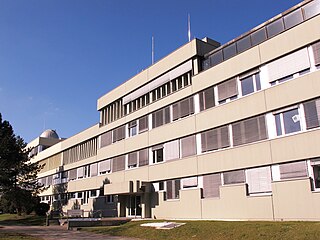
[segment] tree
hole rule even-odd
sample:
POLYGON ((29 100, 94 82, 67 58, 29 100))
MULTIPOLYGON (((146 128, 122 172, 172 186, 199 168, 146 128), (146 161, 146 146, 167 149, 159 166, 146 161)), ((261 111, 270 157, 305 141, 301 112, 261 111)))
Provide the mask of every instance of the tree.
POLYGON ((30 161, 28 156, 29 150, 26 149, 26 144, 23 139, 15 135, 12 127, 8 121, 3 121, 1 113, 0 114, 0 205, 3 211, 16 211, 18 214, 30 212, 30 209, 37 203, 38 199, 34 196, 42 190, 43 185, 39 184, 36 178, 38 173, 43 166, 40 166, 37 162, 33 163, 30 161))

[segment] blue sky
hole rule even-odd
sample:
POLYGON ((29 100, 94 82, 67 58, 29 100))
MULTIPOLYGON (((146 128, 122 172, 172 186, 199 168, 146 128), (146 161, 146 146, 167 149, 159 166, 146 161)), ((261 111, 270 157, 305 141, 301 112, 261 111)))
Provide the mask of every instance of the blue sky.
POLYGON ((187 17, 189 12, 191 19, 191 30, 192 38, 202 38, 207 36, 220 42, 225 43, 300 2, 296 0, 205 0, 154 1, 150 0, 0 0, 0 112, 3 118, 12 124, 16 134, 29 141, 39 136, 44 129, 56 129, 60 137, 69 137, 99 122, 99 114, 95 107, 98 98, 147 67, 151 64, 151 35, 155 40, 155 61, 160 59, 187 42, 187 17))

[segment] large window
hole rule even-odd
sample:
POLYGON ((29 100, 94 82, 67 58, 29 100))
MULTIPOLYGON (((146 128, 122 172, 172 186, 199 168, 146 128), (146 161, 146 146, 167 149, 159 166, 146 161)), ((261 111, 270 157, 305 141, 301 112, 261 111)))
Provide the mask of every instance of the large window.
POLYGON ((271 182, 271 173, 270 168, 268 165, 267 167, 263 167, 248 169, 246 171, 246 175, 248 186, 248 190, 249 194, 266 193, 268 193, 272 191, 271 182))
POLYGON ((245 174, 244 170, 235 170, 237 171, 232 171, 223 173, 223 178, 225 186, 226 185, 230 184, 245 183, 245 174))
POLYGON ((223 103, 227 101, 228 100, 232 100, 237 98, 238 92, 237 83, 236 78, 233 78, 229 80, 224 82, 217 85, 218 91, 218 99, 219 103, 223 103))
POLYGON ((112 172, 111 171, 111 160, 109 159, 107 160, 101 161, 99 164, 99 173, 100 175, 108 173, 112 172))
POLYGON ((123 156, 120 156, 113 158, 112 165, 112 171, 115 172, 125 170, 125 155, 121 155, 123 156))
POLYGON ((129 137, 135 136, 137 133, 137 121, 135 120, 130 122, 129 121, 128 127, 129 137))
POLYGON ((155 128, 161 126, 170 122, 170 107, 166 107, 166 108, 161 109, 153 113, 152 114, 152 128, 155 128))
POLYGON ((301 121, 298 108, 294 108, 283 112, 278 113, 274 115, 275 117, 276 126, 277 136, 283 135, 296 132, 301 131, 301 121))
POLYGON ((148 131, 148 125, 149 127, 148 120, 148 115, 145 116, 138 119, 139 127, 139 133, 141 133, 147 131, 148 131))
POLYGON ((256 70, 254 70, 240 76, 241 87, 242 95, 243 96, 247 95, 256 91, 261 90, 260 76, 258 71, 256 70))
POLYGON ((186 137, 185 137, 180 140, 181 142, 181 156, 182 158, 195 155, 196 153, 196 136, 194 135, 186 137))
POLYGON ((174 104, 173 105, 173 121, 178 119, 181 118, 185 117, 194 113, 194 109, 193 96, 186 99, 180 101, 174 104))
POLYGON ((107 131, 109 132, 103 133, 100 137, 100 148, 107 146, 111 144, 112 144, 112 131, 107 131))
POLYGON ((212 174, 203 176, 203 190, 202 197, 205 198, 209 198, 220 197, 221 176, 221 174, 219 173, 215 173, 217 174, 212 174))
POLYGON ((202 111, 211 108, 215 106, 214 91, 214 87, 211 87, 199 93, 200 107, 200 111, 202 111))
POLYGON ((238 122, 232 124, 233 145, 236 146, 248 143, 255 142, 260 140, 267 139, 267 135, 265 121, 265 116, 263 115, 259 116, 248 119, 238 122))
POLYGON ((207 131, 201 133, 201 151, 204 152, 211 151, 223 148, 228 147, 230 146, 229 139, 229 135, 228 126, 225 126, 207 131))
POLYGON ((280 179, 283 180, 302 177, 307 177, 308 175, 307 170, 307 166, 306 161, 300 161, 298 162, 287 163, 281 164, 279 165, 280 173, 280 179))
POLYGON ((113 130, 113 143, 124 139, 125 137, 125 125, 124 125, 122 126, 121 126, 113 130))
POLYGON ((164 160, 164 158, 163 145, 159 145, 152 147, 152 153, 153 159, 153 163, 157 163, 165 161, 164 160))
POLYGON ((181 187, 180 184, 180 179, 175 179, 177 180, 170 180, 166 181, 167 190, 166 195, 166 196, 168 200, 173 199, 179 199, 179 191, 181 187))
POLYGON ((315 99, 317 100, 314 100, 306 102, 303 104, 305 113, 306 123, 306 128, 309 129, 315 128, 320 126, 320 99, 315 99))
POLYGON ((177 159, 179 159, 180 154, 179 153, 179 140, 173 140, 175 141, 171 141, 164 144, 164 160, 167 161, 177 159))

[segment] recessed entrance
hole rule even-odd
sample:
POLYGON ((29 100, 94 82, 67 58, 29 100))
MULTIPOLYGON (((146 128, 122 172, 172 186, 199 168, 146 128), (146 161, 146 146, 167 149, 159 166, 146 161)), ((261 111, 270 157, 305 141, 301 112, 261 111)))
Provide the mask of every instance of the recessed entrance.
POLYGON ((130 195, 129 198, 129 217, 141 217, 142 213, 141 200, 141 196, 137 195, 130 195))

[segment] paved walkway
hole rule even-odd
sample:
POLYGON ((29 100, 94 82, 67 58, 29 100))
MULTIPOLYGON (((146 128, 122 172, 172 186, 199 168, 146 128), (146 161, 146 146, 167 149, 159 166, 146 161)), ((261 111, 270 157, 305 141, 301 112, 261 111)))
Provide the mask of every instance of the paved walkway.
POLYGON ((132 238, 111 236, 80 231, 76 231, 68 230, 64 227, 58 226, 0 226, 0 231, 4 232, 5 231, 22 233, 47 240, 74 240, 72 239, 81 240, 93 239, 96 240, 138 240, 132 238))

